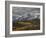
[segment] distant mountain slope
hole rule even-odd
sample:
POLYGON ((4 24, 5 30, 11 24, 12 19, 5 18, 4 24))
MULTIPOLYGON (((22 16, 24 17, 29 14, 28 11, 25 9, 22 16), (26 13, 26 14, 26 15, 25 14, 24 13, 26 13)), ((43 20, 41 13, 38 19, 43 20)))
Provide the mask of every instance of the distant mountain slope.
POLYGON ((30 20, 38 18, 39 20, 39 16, 36 16, 32 17, 34 16, 30 17, 25 17, 21 16, 21 17, 14 16, 12 17, 13 21, 21 21, 30 20))

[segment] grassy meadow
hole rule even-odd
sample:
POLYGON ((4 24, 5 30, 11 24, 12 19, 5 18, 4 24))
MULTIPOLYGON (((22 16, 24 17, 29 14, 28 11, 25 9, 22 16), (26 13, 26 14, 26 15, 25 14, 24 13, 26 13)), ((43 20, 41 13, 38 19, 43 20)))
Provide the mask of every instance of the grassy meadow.
POLYGON ((14 23, 13 24, 13 29, 12 27, 13 31, 18 31, 29 30, 40 30, 40 19, 34 19, 32 20, 28 20, 22 21, 18 21, 14 23))

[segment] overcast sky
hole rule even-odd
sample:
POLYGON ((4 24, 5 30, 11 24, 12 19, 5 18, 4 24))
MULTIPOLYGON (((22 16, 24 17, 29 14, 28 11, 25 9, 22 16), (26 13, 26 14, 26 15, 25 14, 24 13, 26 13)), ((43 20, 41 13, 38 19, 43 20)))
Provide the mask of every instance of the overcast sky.
POLYGON ((24 7, 13 7, 12 10, 13 16, 19 15, 22 16, 27 16, 29 13, 31 16, 40 15, 40 8, 36 8, 24 7))

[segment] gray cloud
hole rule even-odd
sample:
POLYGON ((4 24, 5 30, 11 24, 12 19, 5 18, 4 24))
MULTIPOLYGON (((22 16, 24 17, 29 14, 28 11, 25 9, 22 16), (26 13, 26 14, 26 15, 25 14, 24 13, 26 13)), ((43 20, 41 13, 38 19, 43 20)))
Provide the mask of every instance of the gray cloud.
POLYGON ((17 15, 22 16, 26 16, 24 17, 31 16, 35 16, 40 15, 40 8, 35 8, 23 7, 13 7, 12 12, 14 17, 15 16, 17 15))

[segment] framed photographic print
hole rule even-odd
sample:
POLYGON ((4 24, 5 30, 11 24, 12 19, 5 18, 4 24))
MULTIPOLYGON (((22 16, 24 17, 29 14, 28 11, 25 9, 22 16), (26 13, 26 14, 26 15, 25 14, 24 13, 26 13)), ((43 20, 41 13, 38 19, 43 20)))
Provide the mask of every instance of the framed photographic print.
POLYGON ((40 3, 32 2, 26 2, 12 1, 5 1, 5 19, 6 17, 5 22, 5 35, 6 37, 10 37, 23 36, 28 36, 31 35, 29 36, 34 35, 43 35, 44 33, 44 3, 40 3))

